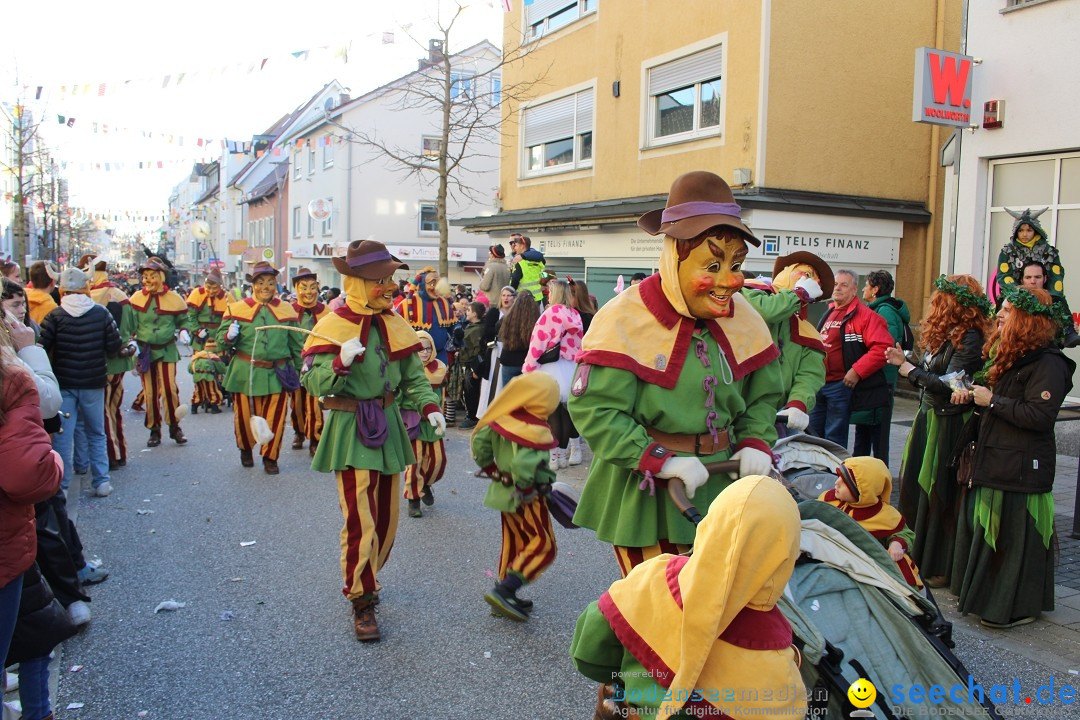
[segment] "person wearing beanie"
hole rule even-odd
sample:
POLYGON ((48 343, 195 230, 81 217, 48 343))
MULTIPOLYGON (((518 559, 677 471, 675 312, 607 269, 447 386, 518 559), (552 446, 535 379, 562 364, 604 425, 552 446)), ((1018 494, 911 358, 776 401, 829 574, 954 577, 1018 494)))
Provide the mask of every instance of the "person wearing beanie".
POLYGON ((225 391, 233 393, 234 427, 236 442, 243 467, 254 467, 253 449, 256 443, 260 444, 263 468, 266 474, 275 475, 280 472, 277 462, 285 430, 288 396, 300 387, 298 373, 303 334, 285 328, 298 328, 299 317, 293 306, 277 297, 279 270, 266 261, 260 260, 254 264, 245 278, 253 287, 253 296, 230 304, 215 337, 218 347, 234 350, 224 380, 225 391), (256 437, 252 424, 252 417, 264 419, 272 436, 266 440, 256 437))
POLYGON ((135 337, 139 347, 139 355, 135 370, 141 375, 146 412, 144 425, 151 432, 146 447, 158 447, 161 443, 161 425, 163 421, 169 426, 169 437, 181 445, 188 442, 179 424, 189 408, 180 404, 176 379, 176 365, 180 357, 176 344, 176 335, 181 330, 194 331, 188 316, 188 307, 183 298, 164 283, 168 269, 162 261, 155 257, 150 257, 139 266, 142 287, 128 299, 135 316, 135 337))
POLYGON ((47 314, 57 307, 57 303, 53 298, 52 293, 56 286, 56 282, 59 276, 51 264, 44 261, 36 261, 30 265, 28 270, 29 282, 25 288, 25 292, 29 311, 32 320, 39 325, 41 324, 47 314))
POLYGON ((310 467, 319 472, 335 472, 340 508, 345 518, 340 537, 343 594, 352 603, 354 632, 358 641, 378 641, 381 635, 374 613, 380 587, 378 573, 389 557, 395 539, 400 504, 398 492, 401 473, 416 461, 398 404, 406 397, 421 408, 420 414, 439 437, 445 433, 446 422, 419 357, 420 339, 406 321, 391 309, 396 284, 393 273, 408 266, 390 254, 383 243, 365 240, 350 242, 345 256, 333 258, 334 267, 343 277, 345 305, 319 320, 305 344, 303 385, 313 396, 320 397, 328 411, 324 432, 310 467))
POLYGON ((482 277, 479 284, 476 299, 490 306, 493 297, 499 292, 501 288, 510 284, 511 272, 506 260, 504 247, 500 244, 496 244, 489 247, 489 257, 485 265, 482 277))
MULTIPOLYGON (((292 449, 302 449, 306 438, 309 442, 309 455, 314 456, 321 437, 324 420, 323 413, 317 398, 309 393, 302 385, 290 395, 291 407, 291 422, 294 433, 292 449)), ((291 280, 296 297, 292 305, 299 318, 299 327, 311 331, 320 319, 329 313, 330 309, 319 301, 319 287, 316 272, 302 266, 291 280)))
POLYGON ((557 475, 549 463, 549 451, 558 445, 547 420, 559 403, 559 386, 554 378, 541 372, 514 377, 487 408, 471 434, 470 445, 473 459, 490 480, 483 505, 501 512, 502 548, 499 557, 498 582, 484 597, 495 613, 516 621, 528 621, 533 605, 532 601, 519 598, 516 593, 524 585, 535 581, 556 560, 557 548, 546 499, 557 475))
POLYGON ((187 297, 188 315, 189 325, 195 328, 192 338, 192 350, 199 350, 209 337, 217 330, 228 307, 229 299, 223 288, 223 278, 218 270, 212 268, 204 279, 203 285, 192 290, 187 297))
POLYGON ((750 244, 761 243, 740 220, 740 209, 728 184, 713 172, 697 171, 681 174, 672 184, 666 207, 644 214, 637 223, 646 233, 663 236, 658 273, 620 293, 597 313, 584 337, 568 404, 571 420, 595 456, 574 517, 575 524, 594 530, 600 540, 612 544, 623 576, 651 556, 687 551, 694 543, 695 529, 654 480, 679 476, 700 507, 707 507, 731 481, 729 474, 709 472, 705 463, 738 459, 740 476, 768 474, 773 466, 772 446, 777 437, 775 414, 783 399, 778 350, 764 320, 740 292, 745 281, 741 269, 750 244))
MULTIPOLYGON (((430 506, 434 504, 433 485, 442 478, 446 468, 447 459, 443 439, 430 424, 422 421, 420 400, 412 397, 404 397, 401 402, 401 413, 412 444, 412 448, 416 461, 406 468, 404 479, 404 496, 408 503, 410 517, 422 517, 421 503, 430 506)), ((421 346, 418 355, 431 388, 442 399, 449 369, 436 357, 434 343, 429 333, 417 331, 421 346)))
MULTIPOLYGON (((124 392, 123 383, 124 375, 135 368, 134 352, 121 352, 114 356, 107 356, 107 383, 105 389, 105 430, 110 472, 126 465, 127 447, 123 429, 122 406, 124 392)), ((117 325, 122 342, 126 345, 133 340, 135 333, 135 319, 128 297, 121 288, 109 280, 106 260, 84 254, 77 267, 91 274, 90 297, 109 311, 117 325)), ((75 440, 74 461, 77 469, 87 466, 79 460, 85 457, 85 436, 79 424, 75 440)))
POLYGON ((868 456, 856 456, 843 461, 837 469, 837 478, 834 488, 823 493, 818 499, 836 507, 849 516, 881 543, 897 566, 905 581, 913 588, 921 590, 923 586, 918 569, 908 552, 915 539, 915 533, 907 524, 902 514, 891 505, 892 483, 892 473, 882 460, 868 456))
POLYGON ((204 406, 207 412, 218 415, 221 411, 219 406, 224 400, 219 383, 223 380, 227 367, 217 352, 218 347, 213 336, 208 336, 201 349, 195 351, 189 364, 189 371, 195 384, 195 388, 192 400, 192 414, 197 414, 199 406, 204 406))
POLYGON ((112 490, 104 426, 105 412, 104 400, 107 381, 107 357, 119 353, 124 346, 112 316, 107 309, 90 299, 90 276, 77 268, 69 268, 60 275, 61 305, 44 318, 41 327, 41 345, 49 355, 62 395, 62 430, 53 437, 54 447, 64 460, 63 489, 69 487, 74 468, 73 455, 77 424, 82 420, 88 448, 88 468, 91 473, 94 494, 100 497, 108 496, 112 490))

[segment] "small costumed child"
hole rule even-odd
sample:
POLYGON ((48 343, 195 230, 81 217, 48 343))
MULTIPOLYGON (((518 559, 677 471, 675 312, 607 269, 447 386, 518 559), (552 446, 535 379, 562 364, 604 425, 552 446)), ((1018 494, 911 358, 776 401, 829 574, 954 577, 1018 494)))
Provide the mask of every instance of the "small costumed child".
POLYGON ((549 451, 558 444, 546 420, 559 404, 559 388, 555 379, 543 372, 517 376, 498 394, 480 419, 471 436, 472 457, 491 479, 484 501, 485 506, 501 511, 502 539, 497 585, 484 596, 494 613, 518 621, 528 621, 533 602, 520 598, 515 594, 523 585, 535 581, 555 560, 557 549, 546 498, 557 475, 549 466, 549 451))
MULTIPOLYGON (((410 517, 422 517, 421 502, 429 506, 435 504, 431 486, 441 478, 445 472, 447 461, 443 439, 430 423, 422 421, 421 412, 425 403, 410 397, 404 397, 401 401, 401 415, 411 442, 416 461, 405 470, 404 496, 408 501, 410 517)), ((417 331, 421 346, 418 355, 432 389, 442 401, 448 370, 446 364, 436 358, 435 343, 430 334, 425 331, 417 331)))
POLYGON ((846 458, 837 470, 838 477, 834 489, 824 492, 818 499, 836 507, 848 515, 880 542, 897 565, 906 582, 920 591, 923 586, 917 567, 908 554, 908 550, 915 539, 915 532, 908 527, 902 514, 890 504, 892 489, 892 473, 882 460, 868 456, 846 458))
POLYGON ((221 413, 219 406, 224 400, 219 381, 227 370, 226 365, 217 353, 218 348, 213 336, 208 336, 205 341, 204 348, 193 353, 189 366, 189 371, 195 385, 191 401, 191 408, 192 414, 196 414, 200 406, 204 406, 207 412, 217 414, 221 413))

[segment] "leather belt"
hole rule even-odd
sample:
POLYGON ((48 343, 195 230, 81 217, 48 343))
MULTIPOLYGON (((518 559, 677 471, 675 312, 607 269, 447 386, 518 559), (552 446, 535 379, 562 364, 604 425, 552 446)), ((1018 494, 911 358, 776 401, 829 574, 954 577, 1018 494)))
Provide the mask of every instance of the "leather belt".
MULTIPOLYGON (((331 410, 336 410, 350 412, 355 412, 357 408, 358 403, 365 400, 341 395, 331 395, 320 398, 320 401, 324 408, 331 410)), ((384 394, 381 398, 370 398, 367 400, 377 400, 381 399, 383 409, 387 408, 397 399, 393 392, 384 394)))
POLYGON ((175 338, 163 344, 143 343, 153 350, 163 349, 168 347, 176 342, 175 338))
POLYGON ((282 365, 288 362, 290 358, 282 358, 274 360, 258 360, 254 359, 249 355, 236 349, 233 354, 240 359, 258 368, 268 369, 273 368, 277 365, 282 365))
POLYGON ((646 428, 648 435, 656 442, 668 449, 676 452, 701 456, 706 456, 725 451, 730 447, 729 434, 729 428, 725 427, 718 430, 717 441, 714 442, 711 433, 686 434, 668 433, 652 428, 646 428))

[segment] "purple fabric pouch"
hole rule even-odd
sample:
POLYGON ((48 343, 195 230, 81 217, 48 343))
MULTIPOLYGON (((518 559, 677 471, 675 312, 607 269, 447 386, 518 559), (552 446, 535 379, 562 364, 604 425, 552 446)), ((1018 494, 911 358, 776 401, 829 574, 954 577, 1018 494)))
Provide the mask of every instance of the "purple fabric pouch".
POLYGON ((421 417, 420 413, 414 410, 401 410, 400 414, 410 440, 415 440, 419 437, 421 417))
POLYGON ((284 391, 291 392, 298 390, 300 387, 300 381, 296 370, 291 363, 287 362, 283 364, 275 364, 274 370, 281 385, 284 391))
POLYGON ((148 343, 138 343, 139 347, 139 355, 137 361, 137 369, 140 374, 145 374, 150 371, 151 363, 151 349, 148 343))
POLYGON ((365 447, 374 448, 382 447, 388 436, 388 427, 381 398, 357 401, 356 418, 357 425, 356 430, 357 438, 365 447))

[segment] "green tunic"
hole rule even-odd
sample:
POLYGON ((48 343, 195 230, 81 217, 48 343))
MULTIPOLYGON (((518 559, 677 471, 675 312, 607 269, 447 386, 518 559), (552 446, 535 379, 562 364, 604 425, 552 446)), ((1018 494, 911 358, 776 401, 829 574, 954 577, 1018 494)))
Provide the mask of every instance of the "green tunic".
POLYGON ((795 292, 788 290, 770 292, 747 288, 742 292, 752 306, 758 311, 768 326, 773 340, 780 350, 778 361, 782 380, 783 394, 777 409, 781 409, 793 401, 801 402, 805 407, 808 414, 815 404, 817 391, 825 384, 825 353, 791 341, 791 317, 800 310, 801 300, 795 292))
MULTIPOLYGON (((135 335, 136 330, 135 311, 125 301, 121 306, 121 317, 118 329, 122 342, 126 345, 135 335)), ((117 356, 110 356, 106 358, 107 375, 122 374, 134 369, 136 360, 134 356, 125 357, 117 356)))
MULTIPOLYGON (((312 367, 301 376, 302 385, 314 396, 341 395, 356 398, 379 398, 389 389, 399 396, 403 394, 423 407, 429 404, 438 406, 438 397, 431 388, 418 357, 414 352, 398 360, 385 360, 385 344, 377 324, 373 324, 369 333, 365 352, 352 363, 349 375, 340 376, 335 373, 332 363, 338 354, 329 352, 313 355, 312 367), (385 361, 385 372, 379 369, 385 361)), ((321 440, 312 462, 312 469, 323 472, 332 472, 352 468, 378 471, 384 474, 400 473, 415 460, 396 400, 385 409, 389 435, 381 448, 367 448, 356 437, 356 413, 329 409, 321 440)), ((430 424, 423 418, 421 424, 430 424)))
MULTIPOLYGON (((421 418, 418 426, 419 432, 417 439, 423 442, 434 443, 442 439, 436 432, 436 428, 423 417, 423 410, 426 403, 425 398, 416 396, 410 396, 406 395, 399 400, 400 411, 414 411, 420 414, 421 418)), ((441 407, 442 401, 442 385, 432 388, 439 399, 435 402, 441 407)), ((444 368, 444 381, 449 378, 449 373, 444 368)))
POLYGON ((485 426, 474 433, 471 439, 472 455, 478 466, 486 468, 493 464, 503 472, 512 475, 514 486, 504 486, 500 480, 494 480, 489 484, 484 501, 485 506, 503 512, 513 513, 521 506, 521 497, 516 490, 526 491, 537 485, 549 485, 555 481, 556 473, 549 468, 549 452, 535 449, 514 443, 493 431, 490 426, 485 426))
MULTIPOLYGON (((203 294, 201 299, 204 299, 203 305, 196 307, 192 306, 189 299, 187 317, 192 336, 191 342, 193 347, 201 350, 206 341, 197 337, 196 333, 200 328, 207 327, 208 337, 214 334, 225 313, 216 311, 214 307, 214 299, 203 294)), ((226 295, 226 300, 230 297, 226 295)), ((194 290, 191 295, 195 294, 194 290)))
MULTIPOLYGON (((599 539, 623 547, 650 547, 662 539, 681 544, 693 544, 695 528, 667 498, 662 483, 658 483, 654 494, 638 488, 644 476, 637 468, 652 440, 645 430, 648 426, 667 433, 694 434, 706 432, 706 375, 719 378, 714 391, 715 428, 730 427, 730 449, 700 458, 703 463, 729 459, 739 441, 757 439, 770 446, 776 441, 775 414, 782 401, 781 377, 778 363, 772 362, 725 385, 723 376, 731 377, 712 334, 699 328, 692 333, 691 348, 703 339, 710 365, 708 371, 691 350, 673 389, 665 389, 642 380, 627 370, 593 365, 583 394, 570 393, 568 408, 576 427, 596 455, 573 520, 577 525, 595 530, 599 539)), ((692 502, 704 514, 716 496, 732 482, 727 474, 713 475, 697 492, 692 502)))
MULTIPOLYGON (((145 311, 141 311, 131 306, 135 320, 135 337, 138 342, 154 345, 165 345, 165 347, 151 349, 151 362, 163 361, 170 363, 177 363, 180 357, 175 341, 176 333, 182 329, 193 330, 186 313, 162 314, 158 312, 159 298, 153 295, 149 301, 145 311)), ((176 303, 186 306, 183 300, 172 291, 167 291, 175 296, 176 303)))
POLYGON ((223 375, 226 371, 226 365, 220 360, 215 360, 205 357, 194 358, 189 365, 189 371, 194 382, 206 381, 215 382, 218 376, 223 375))
MULTIPOLYGON (((259 361, 274 361, 286 359, 295 367, 299 366, 300 354, 304 340, 304 334, 280 329, 271 329, 258 332, 258 347, 255 347, 257 329, 264 326, 277 325, 296 326, 296 321, 279 321, 268 307, 261 304, 250 322, 226 315, 216 333, 216 342, 220 348, 230 347, 259 361), (238 322, 241 331, 231 342, 226 339, 229 328, 234 319, 238 322)), ((274 368, 251 367, 250 363, 235 355, 229 364, 223 385, 227 391, 252 396, 261 396, 277 394, 283 390, 274 368)))

